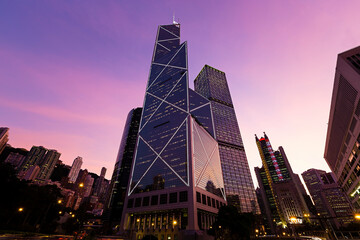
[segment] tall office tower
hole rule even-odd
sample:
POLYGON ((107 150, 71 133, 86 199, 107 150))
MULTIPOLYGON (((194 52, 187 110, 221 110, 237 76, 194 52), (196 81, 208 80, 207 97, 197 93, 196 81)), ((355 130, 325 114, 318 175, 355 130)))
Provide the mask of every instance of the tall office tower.
POLYGON ((347 51, 338 55, 335 76, 328 126, 324 157, 335 176, 340 186, 350 199, 354 207, 358 212, 360 209, 360 164, 359 160, 360 144, 360 123, 359 125, 360 116, 360 47, 358 47, 347 51))
POLYGON ((83 162, 82 159, 83 158, 79 156, 75 158, 72 165, 71 169, 68 176, 70 184, 71 183, 75 183, 75 182, 77 178, 83 162))
POLYGON ((280 146, 278 151, 274 151, 266 134, 264 132, 264 137, 258 139, 256 136, 256 141, 262 161, 263 165, 262 169, 256 168, 255 169, 262 196, 268 202, 264 204, 271 210, 265 214, 271 219, 271 224, 269 221, 269 225, 273 230, 275 226, 274 223, 278 225, 282 224, 285 225, 293 222, 289 219, 294 216, 298 217, 299 222, 304 218, 304 214, 310 214, 304 198, 301 183, 298 178, 293 172, 284 151, 280 146))
POLYGON ((48 150, 42 160, 40 164, 39 163, 40 168, 40 172, 37 178, 43 180, 48 180, 50 177, 53 171, 55 166, 59 159, 61 154, 59 153, 55 150, 48 150))
POLYGON ((87 175, 86 179, 85 180, 84 187, 85 191, 84 193, 84 197, 89 197, 91 193, 92 187, 94 182, 94 178, 91 177, 91 175, 87 175))
POLYGON ((41 146, 37 147, 38 146, 33 146, 28 154, 25 159, 20 169, 19 176, 19 177, 23 177, 26 173, 27 170, 31 167, 35 165, 40 165, 47 151, 47 149, 41 146))
POLYGON ((120 227, 132 233, 132 237, 138 239, 147 234, 153 234, 158 235, 160 239, 183 239, 194 235, 194 231, 201 229, 209 229, 214 220, 220 206, 226 203, 218 146, 214 136, 214 131, 209 101, 188 87, 187 42, 180 44, 180 24, 159 26, 151 65, 151 69, 146 89, 144 104, 139 129, 138 140, 129 185, 128 193, 125 200, 126 208, 124 208, 120 227))
POLYGON ((254 186, 251 175, 244 147, 234 108, 226 78, 225 73, 209 66, 205 65, 194 81, 195 91, 210 100, 211 104, 211 109, 214 121, 215 133, 215 138, 218 142, 226 195, 228 203, 237 207, 242 212, 250 212, 259 213, 254 186))
POLYGON ((315 204, 315 208, 322 218, 327 219, 331 222, 333 227, 337 228, 342 227, 349 223, 353 221, 353 210, 351 205, 347 197, 342 191, 336 181, 333 173, 326 173, 325 171, 316 169, 310 169, 301 174, 315 204))
POLYGON ((1 127, 0 130, 0 154, 1 154, 5 147, 9 139, 9 128, 7 128, 1 127))
POLYGON ((105 176, 107 169, 104 167, 102 167, 100 177, 105 178, 105 176))
POLYGON ((111 179, 109 195, 105 207, 104 214, 103 214, 107 227, 111 229, 120 224, 122 213, 124 206, 124 202, 130 176, 130 173, 136 145, 142 109, 143 108, 135 108, 130 111, 127 117, 116 161, 114 168, 113 174, 111 179))
POLYGON ((100 196, 103 191, 104 178, 106 173, 106 168, 104 167, 102 167, 100 177, 97 178, 95 182, 93 193, 93 195, 98 196, 100 196))

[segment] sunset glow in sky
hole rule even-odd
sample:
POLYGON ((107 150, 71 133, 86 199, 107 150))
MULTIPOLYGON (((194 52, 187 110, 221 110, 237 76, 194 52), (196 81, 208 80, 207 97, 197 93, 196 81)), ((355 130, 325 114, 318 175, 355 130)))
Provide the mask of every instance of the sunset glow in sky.
POLYGON ((189 80, 192 88, 194 79, 205 64, 225 72, 232 96, 252 175, 255 176, 253 168, 262 165, 253 134, 261 135, 266 132, 274 149, 283 146, 294 172, 300 174, 310 168, 329 169, 323 157, 337 54, 360 45, 360 30, 358 23, 360 1, 338 1, 332 0, 310 1, 303 0, 285 1, 135 1, 106 0, 102 1, 39 0, 35 1, 1 0, 0 5, 0 126, 10 127, 10 145, 29 149, 34 145, 58 150, 64 163, 70 165, 77 156, 83 157, 83 167, 98 174, 104 165, 108 170, 106 177, 111 177, 127 114, 131 109, 142 105, 158 25, 171 24, 173 12, 181 26, 181 42, 188 41, 189 80))

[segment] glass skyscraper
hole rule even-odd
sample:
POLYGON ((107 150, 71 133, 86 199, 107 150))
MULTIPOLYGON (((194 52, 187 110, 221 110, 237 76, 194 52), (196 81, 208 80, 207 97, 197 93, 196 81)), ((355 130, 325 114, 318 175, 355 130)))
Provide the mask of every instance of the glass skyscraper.
POLYGON ((111 181, 110 187, 109 196, 107 200, 105 208, 104 217, 106 227, 111 228, 115 226, 120 224, 122 214, 124 206, 124 202, 127 191, 128 184, 130 176, 131 168, 135 150, 140 121, 141 116, 142 108, 135 108, 130 111, 127 117, 116 161, 111 181))
POLYGON ((205 65, 194 81, 195 91, 210 100, 215 129, 215 137, 218 142, 224 182, 228 203, 234 205, 242 212, 248 212, 259 213, 259 210, 254 187, 244 147, 235 113, 233 104, 226 78, 225 73, 209 66, 205 65))
POLYGON ((175 23, 171 25, 163 25, 158 27, 156 40, 140 123, 136 148, 127 195, 123 212, 121 227, 124 233, 129 233, 132 239, 139 239, 148 234, 154 235, 161 239, 182 239, 195 235, 196 231, 208 229, 214 221, 219 208, 226 203, 220 160, 218 144, 215 137, 210 101, 188 88, 187 42, 180 43, 180 25, 175 23))

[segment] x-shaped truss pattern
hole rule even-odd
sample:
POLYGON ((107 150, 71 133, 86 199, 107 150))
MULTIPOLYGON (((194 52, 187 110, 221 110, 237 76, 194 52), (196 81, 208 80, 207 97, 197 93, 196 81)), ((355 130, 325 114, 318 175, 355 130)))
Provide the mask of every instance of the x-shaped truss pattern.
MULTIPOLYGON (((143 114, 142 114, 138 140, 134 163, 132 169, 132 175, 130 188, 128 194, 129 196, 140 185, 149 184, 147 174, 161 164, 162 169, 168 168, 168 173, 172 174, 177 178, 186 186, 189 186, 189 145, 188 128, 190 123, 188 121, 190 115, 195 116, 201 114, 201 109, 205 109, 211 117, 210 121, 213 122, 210 110, 211 106, 208 100, 204 98, 200 95, 189 89, 188 85, 187 46, 186 42, 179 45, 179 36, 166 28, 169 26, 160 26, 158 32, 148 84, 145 96, 143 114), (167 153, 173 151, 171 147, 181 141, 187 144, 180 144, 181 157, 178 153, 167 153), (177 156, 165 158, 165 156, 172 154, 177 156), (197 103, 189 104, 190 98, 197 103)), ((211 154, 207 156, 211 160, 211 154)))

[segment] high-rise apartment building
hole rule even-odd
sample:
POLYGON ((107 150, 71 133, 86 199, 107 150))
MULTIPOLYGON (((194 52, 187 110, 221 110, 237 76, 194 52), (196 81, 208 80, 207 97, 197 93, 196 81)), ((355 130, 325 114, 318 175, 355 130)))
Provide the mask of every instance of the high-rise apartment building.
POLYGON ((345 194, 342 191, 336 181, 333 173, 326 173, 325 171, 316 169, 310 169, 301 174, 313 200, 315 204, 315 208, 321 217, 331 222, 333 227, 336 228, 343 227, 347 224, 352 222, 354 218, 353 215, 353 210, 349 201, 345 194))
POLYGON ((38 146, 33 146, 26 157, 24 161, 20 171, 19 174, 21 176, 25 175, 26 171, 32 166, 36 165, 40 165, 46 153, 47 149, 41 146, 37 147, 38 146))
POLYGON ((74 159, 71 169, 68 176, 69 180, 67 180, 71 183, 75 183, 77 178, 83 162, 81 157, 78 156, 78 157, 74 159))
POLYGON ((94 181, 94 178, 91 177, 91 175, 87 175, 87 176, 85 180, 84 187, 85 191, 84 193, 84 197, 89 197, 91 193, 94 181))
POLYGON ((133 239, 140 239, 146 234, 157 235, 159 239, 182 239, 194 237, 195 231, 208 229, 214 221, 219 208, 226 203, 218 144, 215 138, 210 101, 188 88, 187 42, 180 43, 180 25, 176 23, 171 25, 163 25, 158 27, 156 40, 140 123, 136 150, 131 173, 128 192, 125 199, 125 206, 120 227, 124 230, 131 232, 133 239))
POLYGON ((111 181, 109 195, 107 202, 105 206, 104 216, 105 220, 107 226, 111 229, 115 226, 120 224, 123 209, 124 205, 125 196, 127 192, 130 175, 131 168, 133 160, 139 127, 142 110, 142 108, 135 108, 130 111, 127 117, 116 161, 111 181))
POLYGON ((40 167, 40 172, 37 178, 43 180, 48 180, 50 177, 53 171, 55 166, 59 159, 61 154, 56 151, 57 150, 47 150, 47 151, 44 157, 39 165, 40 167))
POLYGON ((194 81, 195 91, 210 100, 212 114, 214 122, 215 132, 215 138, 218 142, 224 182, 225 190, 227 197, 228 203, 237 207, 240 212, 248 212, 259 213, 254 186, 251 175, 244 147, 234 108, 226 78, 225 73, 209 66, 205 65, 194 81))
POLYGON ((43 180, 48 180, 50 177, 59 158, 61 154, 59 153, 55 150, 49 150, 41 146, 37 147, 38 146, 33 146, 23 162, 22 166, 20 167, 19 176, 20 178, 24 177, 26 173, 29 168, 36 165, 40 167, 40 171, 38 175, 37 176, 38 179, 43 180))
POLYGON ((303 195, 303 187, 297 176, 293 172, 284 151, 280 146, 278 151, 274 151, 266 134, 264 132, 264 137, 258 139, 256 136, 256 141, 263 164, 263 168, 255 168, 255 170, 260 188, 262 199, 266 202, 262 203, 267 211, 263 213, 268 221, 268 225, 273 232, 277 225, 286 225, 292 223, 291 217, 296 217, 300 223, 304 218, 304 214, 310 214, 303 195))
POLYGON ((9 139, 9 128, 7 128, 1 127, 0 130, 0 154, 1 154, 5 147, 9 139))
POLYGON ((338 55, 335 76, 330 112, 325 149, 324 157, 335 176, 340 186, 350 199, 352 204, 355 209, 360 210, 360 163, 359 159, 360 151, 360 64, 360 46, 349 50, 338 55))
POLYGON ((93 194, 93 195, 98 196, 100 196, 103 191, 104 179, 106 172, 107 169, 104 167, 102 167, 100 175, 96 180, 94 185, 93 194))
POLYGON ((23 162, 22 166, 20 168, 19 177, 22 178, 26 175, 26 173, 31 167, 36 165, 40 167, 40 171, 36 178, 42 180, 48 180, 50 177, 58 160, 59 160, 61 154, 59 153, 55 150, 49 150, 41 146, 39 147, 33 146, 23 162))

